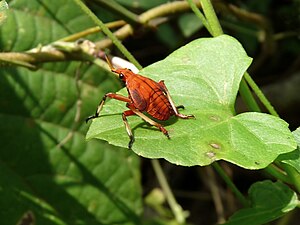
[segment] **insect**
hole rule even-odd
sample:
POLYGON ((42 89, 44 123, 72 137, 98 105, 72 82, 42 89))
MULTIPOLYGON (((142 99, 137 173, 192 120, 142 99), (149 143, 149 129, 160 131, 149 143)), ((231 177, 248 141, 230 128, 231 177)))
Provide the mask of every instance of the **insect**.
POLYGON ((173 101, 163 80, 156 82, 151 79, 138 74, 133 73, 130 69, 122 68, 115 69, 112 65, 108 58, 106 57, 109 66, 112 72, 118 74, 120 79, 125 83, 126 88, 128 92, 128 97, 124 96, 114 93, 109 93, 105 94, 98 107, 95 114, 87 118, 86 121, 87 122, 91 119, 99 117, 99 115, 107 98, 110 98, 125 102, 126 102, 126 107, 130 109, 123 112, 122 117, 127 133, 130 139, 128 146, 130 150, 134 142, 134 137, 128 122, 127 119, 128 116, 136 115, 140 117, 151 125, 157 127, 166 137, 170 139, 168 131, 159 123, 146 116, 143 112, 147 112, 149 115, 158 120, 163 121, 167 120, 173 115, 183 119, 189 119, 195 117, 192 115, 186 115, 179 113, 178 108, 184 108, 184 106, 180 106, 176 107, 173 101))

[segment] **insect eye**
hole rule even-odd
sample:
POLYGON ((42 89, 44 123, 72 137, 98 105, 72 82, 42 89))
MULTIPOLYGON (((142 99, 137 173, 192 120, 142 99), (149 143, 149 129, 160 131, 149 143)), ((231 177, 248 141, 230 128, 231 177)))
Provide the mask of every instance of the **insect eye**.
POLYGON ((123 79, 124 78, 124 74, 120 73, 119 76, 120 79, 123 79))

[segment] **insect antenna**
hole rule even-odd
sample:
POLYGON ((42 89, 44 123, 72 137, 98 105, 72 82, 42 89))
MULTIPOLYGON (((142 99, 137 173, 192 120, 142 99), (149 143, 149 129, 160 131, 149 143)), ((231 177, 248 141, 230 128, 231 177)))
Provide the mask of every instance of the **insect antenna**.
POLYGON ((111 61, 105 53, 105 58, 112 72, 115 72, 116 70, 113 66, 111 61))

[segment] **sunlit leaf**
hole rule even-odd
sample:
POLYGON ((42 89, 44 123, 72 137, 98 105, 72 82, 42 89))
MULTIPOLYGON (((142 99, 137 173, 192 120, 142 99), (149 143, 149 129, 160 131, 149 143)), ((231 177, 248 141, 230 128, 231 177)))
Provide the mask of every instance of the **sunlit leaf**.
MULTIPOLYGON (((199 165, 207 165, 217 160, 223 159, 243 167, 253 169, 264 168, 273 161, 279 154, 289 152, 295 149, 296 144, 286 122, 276 117, 267 114, 250 112, 235 116, 234 107, 235 100, 241 79, 251 60, 237 41, 231 37, 225 35, 215 38, 205 38, 196 40, 177 50, 165 59, 143 69, 140 73, 157 81, 163 79, 177 105, 183 104, 186 108, 182 113, 195 115, 196 119, 184 120, 172 118, 167 122, 161 122, 170 132, 171 139, 169 140, 158 130, 149 126, 138 117, 129 117, 129 123, 133 129, 136 141, 131 149, 139 155, 150 158, 164 158, 173 163, 186 166, 199 165)), ((87 139, 96 138, 103 139, 114 145, 127 148, 128 138, 120 115, 126 108, 124 103, 113 100, 107 103, 104 107, 100 117, 94 120, 87 134, 87 139)), ((120 93, 126 95, 124 88, 120 93)))

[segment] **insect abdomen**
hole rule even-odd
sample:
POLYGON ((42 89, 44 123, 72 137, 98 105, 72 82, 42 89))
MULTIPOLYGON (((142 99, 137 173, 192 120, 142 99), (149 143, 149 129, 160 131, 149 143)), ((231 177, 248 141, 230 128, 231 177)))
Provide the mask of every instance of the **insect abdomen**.
POLYGON ((157 90, 150 96, 149 103, 150 103, 147 108, 147 113, 153 117, 159 120, 168 120, 170 116, 172 116, 174 113, 172 108, 169 102, 167 97, 161 90, 157 90))
POLYGON ((145 111, 154 118, 161 120, 166 120, 175 113, 174 112, 169 101, 167 97, 164 93, 162 89, 157 82, 139 75, 135 75, 137 76, 131 78, 133 79, 127 82, 127 88, 134 103, 135 107, 141 111, 145 111))

